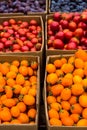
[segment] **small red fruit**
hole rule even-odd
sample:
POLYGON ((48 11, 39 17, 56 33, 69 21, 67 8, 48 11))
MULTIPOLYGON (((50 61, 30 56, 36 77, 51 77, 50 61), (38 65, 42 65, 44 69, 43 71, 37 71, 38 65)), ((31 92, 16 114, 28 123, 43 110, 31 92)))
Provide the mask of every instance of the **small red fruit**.
POLYGON ((64 32, 62 31, 58 31, 60 32, 56 33, 55 38, 58 39, 64 40, 64 32))
POLYGON ((30 23, 30 25, 34 25, 37 26, 37 21, 35 20, 31 20, 30 23))
POLYGON ((74 31, 77 27, 76 23, 72 21, 69 23, 69 29, 72 31, 74 31))
POLYGON ((4 44, 0 42, 0 50, 1 52, 4 48, 4 44))
POLYGON ((70 40, 73 36, 73 32, 69 31, 65 31, 67 32, 64 32, 64 35, 66 40, 70 40))
POLYGON ((74 33, 74 36, 80 38, 84 35, 84 32, 82 28, 77 28, 74 33))
POLYGON ((61 16, 60 12, 55 12, 53 16, 53 18, 55 21, 59 21, 61 16))
POLYGON ((29 50, 28 46, 25 45, 21 47, 21 51, 24 52, 30 51, 29 50))
POLYGON ((53 31, 58 31, 59 29, 59 23, 55 21, 52 21, 50 25, 50 29, 53 31))
POLYGON ((31 42, 35 45, 36 44, 38 43, 38 39, 36 38, 32 38, 31 42))
POLYGON ((64 42, 63 44, 62 40, 58 39, 55 39, 53 43, 53 47, 56 49, 63 49, 64 47, 64 42))
POLYGON ((77 49, 77 46, 75 42, 69 42, 67 45, 67 49, 69 50, 73 50, 77 49))

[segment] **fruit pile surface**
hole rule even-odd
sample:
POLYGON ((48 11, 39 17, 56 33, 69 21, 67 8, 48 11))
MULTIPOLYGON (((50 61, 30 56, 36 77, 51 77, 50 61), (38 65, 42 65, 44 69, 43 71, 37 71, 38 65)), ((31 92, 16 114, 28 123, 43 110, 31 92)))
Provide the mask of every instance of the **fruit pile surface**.
POLYGON ((59 12, 57 11, 66 12, 80 12, 87 8, 87 1, 85 0, 50 0, 51 2, 50 8, 51 12, 59 12))
POLYGON ((10 20, 6 20, 2 22, 4 23, 0 24, 0 52, 24 52, 35 51, 39 51, 41 50, 42 42, 42 28, 38 23, 37 21, 33 19, 28 22, 19 20, 17 21, 14 19, 8 19, 10 20))
POLYGON ((46 65, 46 70, 47 74, 46 76, 47 88, 46 86, 47 92, 47 97, 48 111, 49 121, 50 125, 65 126, 87 126, 87 52, 86 52, 83 50, 78 50, 74 55, 66 58, 65 57, 59 58, 54 59, 54 61, 46 65))
POLYGON ((21 13, 28 14, 28 12, 44 12, 46 8, 46 0, 2 0, 4 1, 0 1, 0 13, 21 13))
POLYGON ((81 13, 77 12, 73 13, 65 13, 65 12, 63 13, 57 12, 52 15, 52 17, 49 17, 47 21, 47 43, 48 49, 53 49, 51 50, 56 49, 68 50, 83 49, 87 49, 87 10, 86 10, 81 13))
POLYGON ((31 61, 25 60, 21 60, 20 62, 17 60, 15 60, 11 62, 12 63, 6 62, 0 63, 0 124, 24 124, 28 123, 31 124, 35 124, 36 114, 37 112, 36 107, 36 103, 37 85, 37 77, 38 63, 35 61, 29 62, 31 61))

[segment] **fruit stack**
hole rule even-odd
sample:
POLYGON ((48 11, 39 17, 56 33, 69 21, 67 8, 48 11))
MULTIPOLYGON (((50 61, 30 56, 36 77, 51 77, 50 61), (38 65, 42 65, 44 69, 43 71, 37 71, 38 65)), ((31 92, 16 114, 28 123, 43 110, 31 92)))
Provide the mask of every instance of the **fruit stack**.
POLYGON ((72 49, 73 50, 82 49, 86 50, 87 48, 87 10, 84 10, 84 11, 80 13, 78 12, 67 13, 63 12, 64 13, 56 12, 53 14, 48 15, 47 18, 46 28, 47 30, 46 29, 47 34, 46 37, 47 45, 46 50, 47 48, 47 55, 52 54, 58 54, 63 52, 64 53, 73 53, 72 49))
POLYGON ((43 20, 45 20, 45 17, 48 11, 47 9, 48 1, 46 0, 0 0, 0 15, 1 17, 3 13, 3 16, 7 16, 5 15, 9 16, 13 16, 14 14, 14 16, 27 15, 33 15, 33 16, 37 15, 38 17, 38 15, 42 16, 43 20))
MULTIPOLYGON (((44 86, 45 92, 45 106, 47 106, 45 110, 46 110, 47 117, 48 123, 48 129, 54 128, 55 129, 60 128, 59 126, 63 127, 61 126, 75 126, 72 128, 86 126, 87 128, 87 52, 86 52, 83 50, 78 50, 78 51, 74 53, 76 54, 64 56, 63 54, 62 58, 59 54, 59 56, 49 56, 47 59, 46 69, 45 82, 45 88, 44 86), (52 126, 58 126, 56 127, 50 127, 52 126)), ((62 128, 66 129, 64 127, 62 128)))
POLYGON ((55 12, 59 12, 57 11, 62 12, 81 12, 85 9, 87 8, 87 1, 85 0, 49 0, 49 13, 55 12))
POLYGON ((27 14, 31 12, 34 13, 35 11, 35 13, 39 12, 39 13, 43 12, 43 14, 46 10, 46 0, 41 1, 43 0, 22 0, 24 1, 18 0, 0 0, 0 13, 7 13, 5 14, 10 13, 16 13, 16 16, 18 12, 19 13, 27 14))
POLYGON ((12 18, 13 17, 8 17, 0 18, 0 33, 1 31, 0 36, 0 52, 38 52, 42 51, 43 45, 42 43, 43 41, 42 35, 43 25, 41 17, 37 17, 33 18, 31 15, 31 17, 27 16, 15 16, 12 18))
MULTIPOLYGON (((4 126, 1 125, 3 124, 7 126, 6 127, 8 130, 10 124, 11 126, 12 124, 11 129, 14 129, 13 124, 26 124, 22 127, 26 128, 31 129, 31 126, 35 126, 34 130, 37 128, 38 112, 39 106, 39 91, 40 87, 39 74, 40 69, 39 62, 39 57, 29 56, 15 56, 9 55, 11 56, 2 55, 0 58, 0 128, 4 126), (29 124, 31 124, 30 126, 29 128, 29 124), (7 125, 5 124, 9 124, 9 125, 7 125), (27 125, 28 123, 28 127, 27 125)), ((16 129, 18 130, 19 129, 16 125, 16 129)))

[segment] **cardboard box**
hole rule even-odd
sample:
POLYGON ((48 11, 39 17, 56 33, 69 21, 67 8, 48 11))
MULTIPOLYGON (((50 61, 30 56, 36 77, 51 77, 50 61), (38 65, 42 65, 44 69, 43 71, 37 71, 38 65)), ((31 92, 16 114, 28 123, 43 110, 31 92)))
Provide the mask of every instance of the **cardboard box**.
POLYGON ((18 61, 24 60, 28 60, 29 62, 34 61, 38 62, 37 78, 37 91, 36 102, 37 116, 36 114, 35 124, 34 125, 24 124, 18 124, 20 125, 14 124, 12 124, 8 125, 10 124, 4 125, 5 124, 0 124, 0 130, 20 130, 18 129, 25 130, 33 130, 31 129, 36 130, 38 130, 38 125, 39 111, 39 107, 40 103, 39 105, 40 101, 40 60, 38 56, 29 56, 21 55, 23 56, 17 55, 1 55, 0 57, 0 61, 1 63, 6 62, 6 61, 10 63, 11 62, 14 60, 20 60, 18 61))
POLYGON ((48 4, 49 12, 48 10, 49 14, 51 14, 55 12, 51 12, 50 7, 51 9, 51 0, 49 0, 48 4))
MULTIPOLYGON (((48 12, 48 0, 46 0, 46 7, 44 12, 28 12, 27 15, 30 15, 28 16, 32 15, 39 16, 37 15, 42 16, 43 20, 45 20, 45 17, 48 12)), ((0 13, 0 16, 17 16, 24 15, 26 14, 19 12, 21 13, 0 13)), ((5 0, 0 0, 1 1, 7 1, 5 0)))
MULTIPOLYGON (((49 122, 49 119, 47 109, 47 95, 46 86, 47 88, 46 80, 47 72, 45 72, 44 86, 43 95, 44 102, 45 106, 45 113, 46 119, 47 129, 50 130, 86 130, 87 128, 87 127, 83 127, 69 126, 51 126, 49 122)), ((56 56, 56 55, 52 56, 48 56, 46 61, 46 65, 49 63, 53 63, 56 59, 61 58, 61 55, 56 56)), ((63 57, 70 58, 68 57, 73 56, 73 54, 68 54, 70 55, 63 55, 63 57)))
POLYGON ((76 50, 65 50, 59 49, 49 50, 47 46, 48 37, 47 36, 47 21, 52 18, 53 18, 53 14, 50 14, 46 16, 45 30, 45 36, 46 50, 46 56, 53 55, 66 54, 72 54, 76 52, 76 50))
MULTIPOLYGON (((10 16, 0 17, 0 25, 3 21, 8 20, 11 18, 15 19, 16 21, 20 20, 24 21, 28 21, 28 22, 33 19, 37 21, 38 23, 42 28, 42 46, 40 51, 30 52, 31 51, 27 52, 17 52, 19 53, 15 52, 6 53, 8 56, 8 54, 15 55, 13 54, 18 55, 28 55, 39 56, 40 58, 41 72, 43 67, 43 63, 44 49, 44 28, 43 21, 41 16, 37 16, 33 15, 35 16, 10 16)), ((6 54, 4 53, 0 53, 0 55, 2 54, 6 54)), ((42 72, 42 74, 43 74, 43 73, 42 72)), ((42 76, 41 75, 41 77, 42 77, 42 76)))

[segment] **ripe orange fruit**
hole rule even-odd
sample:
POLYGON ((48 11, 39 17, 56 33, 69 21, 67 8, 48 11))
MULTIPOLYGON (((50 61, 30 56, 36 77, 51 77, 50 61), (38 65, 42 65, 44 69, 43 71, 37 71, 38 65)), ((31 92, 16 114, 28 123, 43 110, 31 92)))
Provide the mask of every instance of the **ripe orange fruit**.
POLYGON ((20 113, 19 117, 17 119, 23 124, 30 122, 29 121, 28 115, 24 113, 20 113))
POLYGON ((61 103, 62 99, 61 96, 57 96, 56 100, 57 100, 58 103, 61 103))
POLYGON ((23 101, 26 105, 30 106, 35 104, 35 98, 31 95, 27 94, 29 95, 24 95, 23 100, 23 101))
POLYGON ((62 126, 62 124, 61 120, 60 120, 56 118, 51 118, 49 121, 50 125, 55 126, 62 126))
POLYGON ((84 61, 82 59, 78 58, 75 59, 75 64, 74 64, 76 68, 83 68, 84 66, 84 61))
POLYGON ((14 99, 10 98, 9 99, 5 99, 3 102, 3 105, 9 108, 10 108, 16 105, 16 101, 14 99))
POLYGON ((20 65, 20 64, 18 60, 13 60, 12 62, 12 66, 13 65, 17 67, 20 65))
POLYGON ((9 86, 5 86, 5 91, 7 99, 8 98, 12 98, 13 94, 12 88, 9 86))
POLYGON ((27 76, 28 72, 28 68, 25 66, 20 66, 19 69, 19 73, 23 75, 23 76, 27 76))
POLYGON ((33 70, 37 70, 38 66, 38 63, 36 61, 32 61, 31 63, 31 67, 33 70))
POLYGON ((80 115, 78 114, 71 114, 70 116, 73 120, 76 124, 79 120, 80 118, 80 115))
POLYGON ((18 74, 16 77, 16 83, 20 85, 23 85, 25 81, 24 76, 22 74, 18 74))
POLYGON ((72 105, 70 111, 71 109, 71 113, 76 114, 81 114, 82 112, 82 108, 79 103, 74 104, 72 105))
POLYGON ((61 83, 64 87, 68 87, 72 85, 73 81, 72 78, 63 77, 62 79, 62 83, 61 83))
POLYGON ((0 110, 0 116, 1 120, 6 122, 10 121, 12 117, 10 111, 6 110, 2 110, 1 112, 0 110))
POLYGON ((12 79, 16 78, 16 72, 12 71, 9 71, 6 75, 7 78, 14 78, 12 79))
POLYGON ((35 73, 34 72, 32 68, 30 67, 28 67, 28 75, 31 76, 35 73))
POLYGON ((63 77, 64 75, 63 71, 60 69, 56 69, 56 72, 54 73, 56 73, 58 77, 63 77))
POLYGON ((69 63, 66 63, 62 65, 61 70, 65 73, 70 73, 74 70, 74 66, 73 65, 69 63))
POLYGON ((48 115, 51 120, 51 118, 55 118, 59 119, 59 115, 57 111, 55 109, 51 109, 48 111, 48 115))
POLYGON ((53 96, 48 96, 47 99, 47 103, 50 104, 56 102, 56 98, 53 96))
POLYGON ((87 107, 87 102, 86 98, 87 100, 87 95, 81 95, 79 98, 79 104, 83 107, 87 107))
POLYGON ((69 109, 70 111, 70 103, 67 101, 62 101, 61 104, 62 108, 68 111, 69 109))
POLYGON ((22 87, 20 93, 21 95, 25 95, 28 94, 27 88, 26 87, 22 87))
POLYGON ((76 85, 76 83, 80 83, 78 84, 82 83, 82 79, 79 75, 75 75, 73 78, 73 81, 76 85))
POLYGON ((77 75, 81 77, 82 79, 84 76, 84 70, 80 68, 79 69, 75 69, 73 73, 74 76, 77 75))
POLYGON ((25 112, 26 110, 26 104, 25 106, 24 102, 18 102, 17 107, 19 108, 20 112, 25 112))
POLYGON ((6 75, 9 71, 9 67, 7 65, 3 64, 0 65, 0 70, 3 75, 6 75))
POLYGON ((55 84, 57 85, 53 85, 51 88, 51 91, 54 96, 58 96, 62 91, 64 89, 63 85, 59 84, 55 84))
POLYGON ((73 126, 74 125, 74 121, 73 120, 70 116, 66 117, 68 118, 64 117, 60 120, 62 120, 62 124, 65 126, 73 126))
POLYGON ((17 84, 16 83, 13 87, 13 90, 14 94, 20 94, 22 87, 21 85, 17 84))
POLYGON ((84 91, 83 85, 79 83, 75 83, 77 84, 73 84, 71 88, 71 93, 76 96, 81 95, 84 91))
POLYGON ((79 98, 75 96, 71 96, 69 100, 69 103, 72 105, 76 103, 77 103, 78 99, 79 98))
POLYGON ((87 126, 87 119, 81 119, 77 122, 77 126, 87 126))
POLYGON ((27 67, 29 65, 28 60, 22 60, 20 63, 21 66, 26 66, 27 67))
POLYGON ((83 61, 87 61, 87 53, 83 50, 80 49, 75 53, 75 57, 78 58, 82 59, 83 61))
POLYGON ((5 79, 3 78, 5 77, 0 76, 0 92, 3 92, 4 91, 4 87, 6 83, 5 79))
POLYGON ((14 119, 9 123, 14 124, 21 124, 21 123, 18 119, 14 119))
POLYGON ((87 78, 84 78, 82 81, 82 83, 85 90, 87 87, 87 78))
POLYGON ((68 60, 68 63, 72 64, 73 65, 74 65, 75 59, 75 57, 74 56, 70 56, 68 60))
POLYGON ((62 107, 59 103, 55 102, 54 102, 50 104, 51 105, 49 106, 57 111, 59 111, 62 107))
POLYGON ((34 88, 30 88, 28 94, 29 94, 35 97, 36 95, 36 89, 34 88))
POLYGON ((36 115, 36 109, 32 108, 28 111, 28 117, 31 118, 35 119, 36 115))
POLYGON ((62 64, 62 63, 61 59, 58 59, 54 61, 54 64, 56 68, 61 68, 62 64))
POLYGON ((8 80, 7 78, 7 85, 11 87, 13 87, 15 84, 15 80, 13 78, 9 78, 8 80))
POLYGON ((14 117, 18 117, 20 115, 20 111, 18 107, 17 106, 13 106, 11 109, 11 115, 14 117))
POLYGON ((47 75, 47 83, 54 85, 56 82, 57 84, 58 78, 56 73, 55 73, 51 73, 47 75))
POLYGON ((59 112, 59 116, 61 120, 63 117, 68 117, 69 116, 69 112, 67 110, 61 109, 59 112))
POLYGON ((10 71, 14 71, 14 72, 18 73, 18 67, 14 65, 11 65, 10 67, 10 71))
POLYGON ((64 57, 62 57, 61 60, 62 64, 63 64, 67 63, 67 59, 64 57))
POLYGON ((30 77, 29 80, 32 84, 33 83, 37 82, 37 76, 34 76, 34 75, 30 77))
POLYGON ((66 101, 67 99, 68 101, 71 96, 71 90, 68 88, 64 88, 62 92, 61 93, 61 99, 65 101, 66 101))
POLYGON ((87 108, 84 108, 82 112, 82 117, 85 119, 87 119, 87 108))
POLYGON ((57 70, 56 69, 55 65, 54 65, 50 63, 46 65, 46 71, 49 73, 53 73, 57 70))

